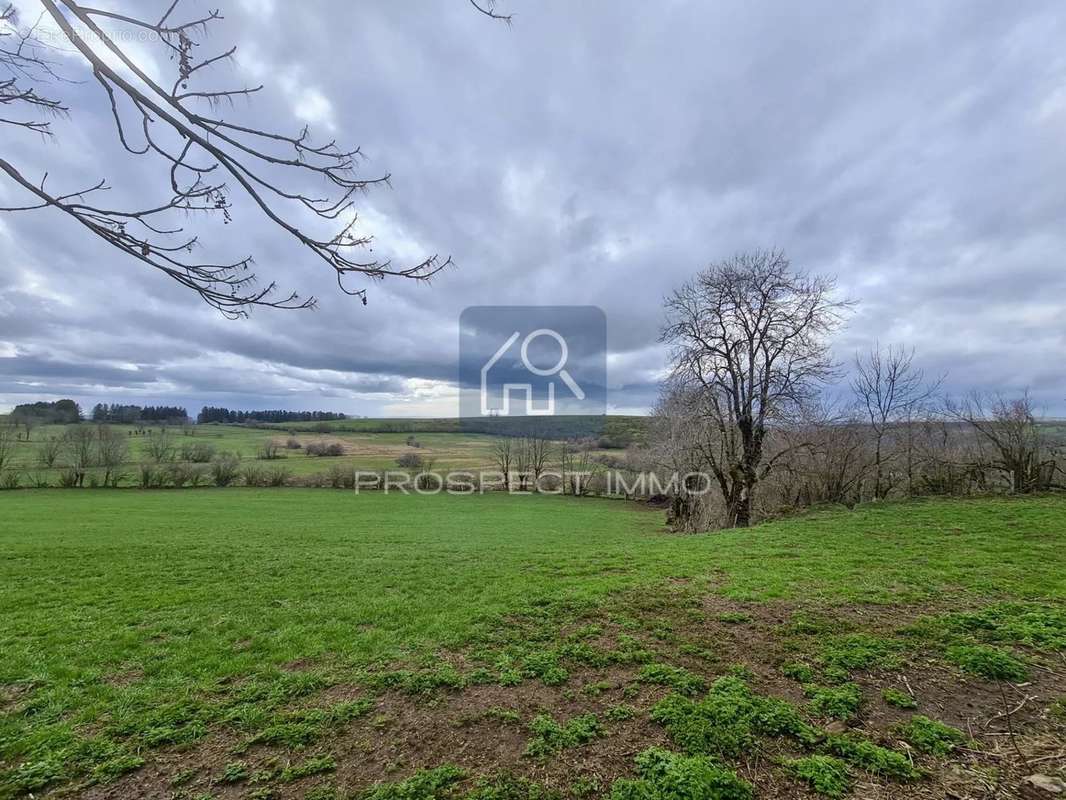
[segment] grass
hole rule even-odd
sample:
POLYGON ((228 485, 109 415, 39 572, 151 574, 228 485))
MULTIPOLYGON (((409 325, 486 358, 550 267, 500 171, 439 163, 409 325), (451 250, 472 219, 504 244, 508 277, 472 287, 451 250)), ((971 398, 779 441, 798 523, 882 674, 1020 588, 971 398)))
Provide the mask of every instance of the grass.
MULTIPOLYGON (((1066 598, 1061 540, 1066 499, 1054 497, 884 504, 851 512, 827 510, 746 530, 686 537, 663 532, 661 517, 620 501, 529 496, 411 496, 290 489, 23 491, 0 494, 0 609, 0 797, 77 780, 108 781, 138 767, 159 747, 188 746, 223 728, 247 748, 257 743, 294 751, 324 742, 352 720, 376 718, 376 693, 394 689, 418 696, 480 682, 566 684, 573 669, 627 664, 646 681, 690 692, 659 713, 679 749, 731 722, 723 754, 765 737, 810 738, 800 710, 756 692, 737 676, 720 679, 703 698, 702 676, 653 652, 680 636, 663 621, 648 628, 633 609, 618 608, 613 618, 623 632, 608 646, 595 626, 560 635, 561 617, 613 606, 620 592, 640 590, 652 608, 667 586, 696 595, 716 592, 738 601, 784 601, 805 606, 784 635, 809 638, 813 646, 789 670, 805 684, 831 670, 846 672, 895 665, 906 642, 863 631, 837 631, 825 619, 835 604, 948 602, 985 609, 936 616, 917 639, 987 676, 1000 675, 1015 643, 1057 650, 1065 627, 1053 607, 1066 598), (477 669, 460 670, 440 658, 441 649, 475 647, 477 669), (324 699, 322 690, 338 682, 359 684, 366 696, 341 702, 324 699), (517 614, 533 621, 534 630, 497 624, 517 614)), ((821 752, 880 775, 913 778, 914 768, 892 751, 853 737, 833 737, 821 752)), ((381 798, 418 796, 426 782, 405 789, 380 787, 381 798)), ((641 796, 667 791, 642 773, 641 796)), ((628 724, 629 706, 604 727, 628 724)), ((706 763, 678 762, 677 770, 702 770, 706 763)), ((744 624, 731 613, 729 627, 744 624)))

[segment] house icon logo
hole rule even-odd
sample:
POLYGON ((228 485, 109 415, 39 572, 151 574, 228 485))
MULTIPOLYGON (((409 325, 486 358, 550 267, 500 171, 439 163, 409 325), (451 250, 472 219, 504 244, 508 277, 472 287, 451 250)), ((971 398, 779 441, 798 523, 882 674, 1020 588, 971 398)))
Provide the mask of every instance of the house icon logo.
MULTIPOLYGON (((519 349, 521 364, 533 375, 543 377, 558 376, 577 400, 584 400, 586 395, 565 366, 569 357, 569 349, 565 338, 558 332, 549 328, 539 328, 526 335, 519 349), (537 367, 531 360, 529 354, 530 344, 541 337, 545 337, 555 340, 559 349, 558 361, 550 368, 537 367)), ((490 403, 490 376, 492 369, 516 343, 521 335, 521 331, 514 331, 485 364, 481 370, 480 392, 481 396, 481 415, 491 416, 497 413, 502 416, 511 416, 511 396, 517 392, 523 392, 525 401, 524 414, 528 416, 554 415, 556 407, 555 400, 555 380, 546 383, 547 404, 539 408, 535 403, 534 385, 530 383, 502 383, 502 403, 498 407, 490 403)))
POLYGON ((539 419, 538 425, 566 426, 567 435, 595 435, 606 409, 606 318, 602 310, 593 306, 474 306, 464 309, 459 319, 459 387, 460 419, 466 430, 475 432, 498 431, 524 431, 522 418, 539 419))

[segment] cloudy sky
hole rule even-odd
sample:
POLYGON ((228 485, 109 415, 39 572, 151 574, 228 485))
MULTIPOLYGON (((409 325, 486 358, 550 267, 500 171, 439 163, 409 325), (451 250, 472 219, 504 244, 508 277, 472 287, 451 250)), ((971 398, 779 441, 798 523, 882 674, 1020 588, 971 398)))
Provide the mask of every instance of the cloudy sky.
MULTIPOLYGON (((665 354, 657 342, 663 295, 711 261, 754 246, 780 246, 802 269, 831 274, 860 305, 835 347, 841 360, 878 342, 909 345, 928 373, 947 373, 949 389, 1031 390, 1048 413, 1066 415, 1066 12, 1059 0, 849 3, 812 0, 802 3, 501 0, 500 10, 515 13, 512 27, 484 18, 464 0, 214 0, 206 6, 187 0, 189 11, 220 5, 227 19, 215 28, 204 48, 239 47, 235 62, 216 71, 219 78, 267 86, 253 101, 224 110, 229 117, 294 130, 306 122, 317 136, 362 147, 366 177, 391 172, 393 184, 359 199, 361 226, 375 236, 375 255, 408 265, 436 252, 457 263, 427 286, 395 280, 370 285, 367 306, 338 292, 331 272, 244 205, 235 207, 233 225, 194 222, 211 253, 255 256, 261 278, 321 299, 317 312, 254 311, 247 321, 227 321, 171 280, 84 236, 75 222, 58 213, 0 214, 0 409, 28 400, 72 396, 87 406, 99 401, 305 409, 318 408, 365 415, 455 415, 458 317, 469 304, 592 304, 608 318, 608 404, 613 412, 643 411, 653 404, 665 354)), ((58 90, 72 110, 49 141, 14 129, 2 129, 2 155, 36 181, 47 170, 52 189, 80 187, 107 176, 115 203, 166 200, 167 176, 159 162, 122 154, 102 92, 75 57, 60 56, 69 83, 58 90)), ((150 69, 166 75, 175 65, 149 43, 133 44, 150 69)), ((6 178, 0 180, 0 205, 26 201, 6 178)), ((163 8, 156 0, 112 1, 110 8, 163 8)), ((18 0, 23 20, 37 17, 36 0, 18 0)))

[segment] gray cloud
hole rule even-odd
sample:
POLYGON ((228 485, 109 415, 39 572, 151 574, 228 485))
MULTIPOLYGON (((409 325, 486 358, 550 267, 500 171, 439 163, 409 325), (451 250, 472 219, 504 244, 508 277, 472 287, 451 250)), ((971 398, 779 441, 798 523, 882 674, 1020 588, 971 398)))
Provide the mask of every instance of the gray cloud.
MULTIPOLYGON (((1066 148, 1066 20, 1056 2, 842 5, 821 0, 794 6, 725 2, 512 3, 514 27, 493 24, 461 2, 266 4, 228 0, 225 23, 210 43, 239 43, 235 77, 267 80, 268 90, 239 112, 266 123, 315 116, 319 133, 363 146, 366 175, 392 173, 392 188, 373 191, 359 207, 378 254, 408 264, 431 252, 452 253, 458 265, 427 286, 388 282, 372 285, 367 308, 339 294, 325 265, 316 264, 245 204, 237 205, 234 225, 204 224, 204 239, 229 256, 256 253, 262 277, 322 298, 317 313, 256 312, 249 321, 225 322, 172 282, 133 264, 52 214, 0 216, 0 407, 41 395, 72 394, 88 402, 111 399, 335 409, 356 413, 453 413, 459 314, 467 304, 599 304, 608 317, 610 405, 637 410, 652 403, 665 352, 656 342, 663 295, 711 260, 754 246, 781 246, 804 269, 837 274, 842 290, 861 304, 836 346, 842 360, 878 341, 912 345, 929 373, 948 373, 948 388, 1031 389, 1051 413, 1066 413, 1066 268, 1066 148)), ((56 124, 62 145, 6 133, 4 156, 59 185, 80 185, 109 175, 116 203, 159 186, 160 167, 121 157, 97 86, 91 80, 70 89, 72 117, 56 124)), ((0 182, 0 202, 16 195, 0 182)))

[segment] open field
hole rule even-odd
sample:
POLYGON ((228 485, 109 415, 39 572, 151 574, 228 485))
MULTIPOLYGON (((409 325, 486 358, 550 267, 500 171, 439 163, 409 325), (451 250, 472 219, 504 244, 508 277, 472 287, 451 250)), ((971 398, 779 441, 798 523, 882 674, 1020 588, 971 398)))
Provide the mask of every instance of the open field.
MULTIPOLYGON (((433 462, 435 469, 451 470, 489 468, 492 462, 490 450, 493 437, 474 433, 419 433, 413 435, 419 446, 416 450, 407 443, 410 432, 359 432, 343 429, 334 429, 327 433, 316 432, 309 427, 287 426, 264 428, 212 424, 173 429, 170 435, 175 449, 174 461, 181 463, 182 446, 206 444, 217 453, 227 452, 237 454, 243 462, 279 468, 297 478, 327 471, 335 464, 365 470, 396 469, 396 458, 405 453, 416 452, 425 460, 433 462), (309 443, 335 443, 343 447, 344 455, 333 457, 307 457, 304 449, 309 443), (265 445, 272 442, 280 444, 279 458, 267 461, 256 458, 265 445), (292 437, 302 445, 300 449, 286 450, 283 445, 290 437, 290 430, 294 431, 292 437)), ((33 428, 31 441, 20 440, 15 443, 7 469, 23 472, 23 485, 29 485, 31 477, 39 476, 54 483, 60 471, 60 467, 49 469, 42 465, 39 452, 43 441, 50 437, 60 437, 68 426, 46 425, 33 428)), ((112 425, 112 429, 127 437, 129 452, 122 469, 126 476, 120 485, 137 484, 140 464, 151 463, 148 453, 149 438, 158 435, 160 428, 149 428, 150 434, 138 426, 112 425)))
POLYGON ((916 502, 816 513, 747 530, 688 537, 664 533, 660 514, 620 501, 528 496, 413 496, 240 489, 223 491, 15 492, 0 497, 0 609, 0 797, 64 790, 85 797, 232 798, 340 798, 374 791, 382 798, 606 796, 618 778, 637 776, 637 756, 653 744, 664 751, 641 759, 647 782, 614 786, 615 797, 677 797, 655 782, 652 761, 665 759, 676 780, 713 780, 735 792, 692 797, 749 797, 811 797, 811 785, 864 797, 981 797, 1017 785, 1022 774, 1062 771, 1066 708, 1066 555, 1066 498, 916 502))

